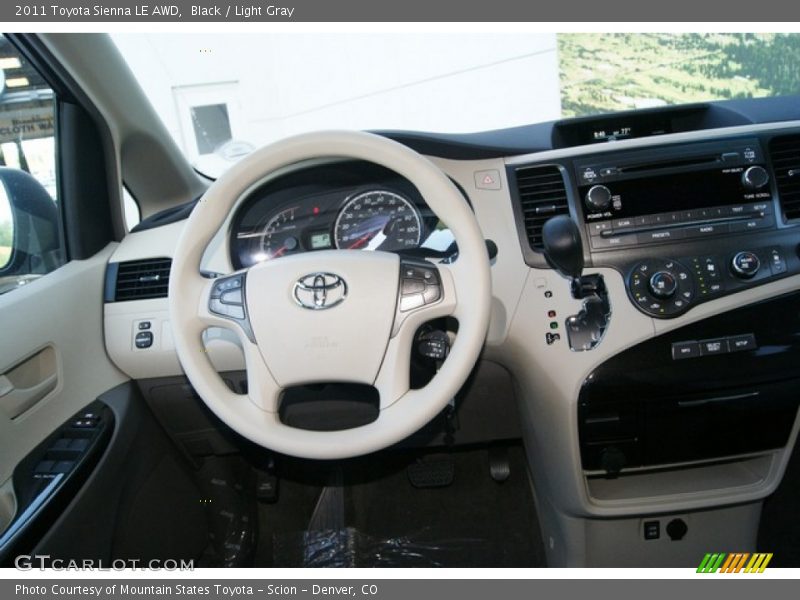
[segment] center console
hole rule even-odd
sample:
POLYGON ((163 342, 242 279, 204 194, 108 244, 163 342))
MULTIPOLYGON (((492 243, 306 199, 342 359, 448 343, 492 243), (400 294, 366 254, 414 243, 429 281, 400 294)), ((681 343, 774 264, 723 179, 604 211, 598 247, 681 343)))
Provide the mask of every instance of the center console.
MULTIPOLYGON (((579 224, 586 266, 613 269, 621 275, 625 288, 611 298, 609 328, 619 327, 620 303, 631 303, 636 310, 656 320, 677 320, 704 303, 749 290, 800 273, 799 231, 787 212, 800 197, 800 137, 795 148, 786 149, 787 135, 754 134, 664 145, 646 144, 616 152, 612 146, 554 159, 550 164, 519 165, 509 169, 527 264, 542 267, 537 255, 544 256, 547 245, 544 223, 561 213, 579 224)), ((580 456, 590 495, 618 494, 626 486, 601 483, 606 477, 728 462, 717 469, 735 483, 742 473, 760 473, 771 464, 765 457, 789 444, 797 415, 800 353, 800 294, 791 294, 737 307, 729 302, 715 315, 677 327, 650 322, 660 333, 617 353, 604 355, 602 341, 590 349, 598 360, 572 358, 572 365, 594 364, 580 389, 577 412, 580 456)), ((703 487, 703 475, 691 485, 703 487)))

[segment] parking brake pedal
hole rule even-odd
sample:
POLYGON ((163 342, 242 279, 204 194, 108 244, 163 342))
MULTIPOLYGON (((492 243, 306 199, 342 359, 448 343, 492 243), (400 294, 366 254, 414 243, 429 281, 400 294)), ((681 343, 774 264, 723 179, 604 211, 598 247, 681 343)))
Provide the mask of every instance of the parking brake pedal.
POLYGON ((496 482, 501 483, 505 481, 510 477, 511 471, 508 450, 504 447, 493 447, 488 450, 489 468, 491 478, 496 482))
POLYGON ((452 484, 454 480, 455 466, 451 460, 444 459, 427 462, 418 462, 412 465, 407 468, 407 475, 412 486, 416 488, 431 488, 446 487, 452 484))

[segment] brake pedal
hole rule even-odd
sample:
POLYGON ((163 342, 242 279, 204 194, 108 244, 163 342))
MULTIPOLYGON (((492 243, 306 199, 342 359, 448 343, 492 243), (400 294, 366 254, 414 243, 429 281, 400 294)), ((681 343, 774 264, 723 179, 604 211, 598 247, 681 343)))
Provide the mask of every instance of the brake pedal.
POLYGON ((408 478, 412 486, 416 488, 431 488, 446 487, 452 484, 454 480, 455 468, 453 461, 447 460, 437 460, 428 462, 419 462, 412 465, 408 466, 407 471, 408 478))
POLYGON ((491 478, 496 482, 501 483, 509 479, 511 472, 508 450, 504 447, 493 447, 488 450, 489 468, 491 478))

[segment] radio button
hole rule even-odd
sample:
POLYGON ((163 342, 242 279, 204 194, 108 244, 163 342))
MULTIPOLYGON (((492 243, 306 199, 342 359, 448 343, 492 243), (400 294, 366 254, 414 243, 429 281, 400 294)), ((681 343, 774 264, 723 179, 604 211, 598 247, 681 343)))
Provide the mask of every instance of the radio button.
POLYGON ((648 226, 653 224, 652 215, 643 215, 634 218, 634 223, 636 227, 648 226))
POLYGON ((682 359, 695 358, 701 356, 700 347, 699 343, 695 342, 677 342, 672 344, 671 351, 672 349, 672 356, 673 360, 678 360, 682 359))
POLYGON ((663 225, 672 223, 671 214, 669 213, 662 213, 660 214, 656 214, 651 216, 651 224, 656 225, 663 225))
POLYGON ((771 215, 766 217, 756 218, 735 222, 730 224, 730 233, 736 233, 772 227, 774 224, 774 217, 771 215))
POLYGON ((747 205, 746 209, 748 213, 751 212, 757 212, 766 215, 772 214, 773 207, 772 202, 758 202, 747 205))
POLYGON ((705 340, 701 341, 700 344, 701 353, 703 356, 724 354, 729 352, 728 341, 726 338, 718 338, 720 339, 705 340))
POLYGON ((746 205, 734 205, 729 207, 729 214, 732 216, 741 216, 749 212, 746 205))
POLYGON ((629 246, 637 243, 637 237, 634 233, 629 235, 610 236, 608 237, 596 236, 591 238, 592 247, 596 249, 604 249, 629 246))
POLYGON ((754 334, 745 334, 741 335, 728 337, 729 348, 730 352, 738 352, 755 350, 757 346, 754 334))
POLYGON ((730 224, 730 233, 736 233, 753 230, 757 229, 761 227, 761 219, 751 219, 746 221, 741 221, 730 224))
POLYGON ((757 166, 752 166, 746 169, 742 175, 742 183, 747 189, 756 190, 762 188, 769 182, 769 175, 763 167, 755 165, 757 166))
POLYGON ((707 224, 703 225, 688 227, 683 230, 686 238, 712 236, 714 235, 725 234, 729 232, 729 226, 726 224, 707 224))
POLYGON ((602 221, 600 222, 593 222, 589 224, 590 234, 593 236, 600 235, 602 232, 611 230, 611 221, 602 221))
POLYGON ((633 228, 635 225, 633 218, 624 218, 622 219, 617 219, 613 221, 612 229, 615 231, 627 229, 633 228))
POLYGON ((638 235, 638 241, 643 244, 673 241, 684 238, 684 232, 680 229, 673 229, 669 230, 659 230, 640 233, 638 235))
POLYGON ((585 201, 588 208, 593 211, 602 211, 610 207, 612 196, 610 189, 603 185, 594 185, 586 193, 585 201))

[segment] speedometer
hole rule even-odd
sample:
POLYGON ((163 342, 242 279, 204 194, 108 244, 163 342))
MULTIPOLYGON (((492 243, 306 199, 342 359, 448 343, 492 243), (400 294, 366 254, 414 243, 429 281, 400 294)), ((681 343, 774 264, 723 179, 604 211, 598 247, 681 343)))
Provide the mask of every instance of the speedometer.
POLYGON ((408 199, 395 192, 376 190, 361 193, 349 199, 342 208, 337 218, 334 229, 336 247, 340 249, 355 249, 393 251, 419 247, 422 235, 422 221, 419 211, 408 199))

